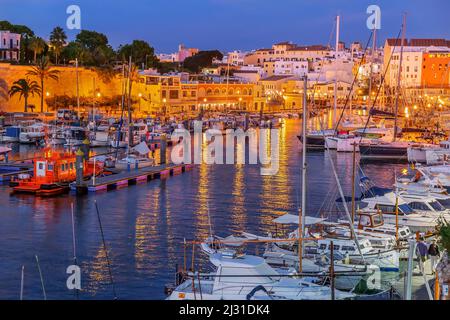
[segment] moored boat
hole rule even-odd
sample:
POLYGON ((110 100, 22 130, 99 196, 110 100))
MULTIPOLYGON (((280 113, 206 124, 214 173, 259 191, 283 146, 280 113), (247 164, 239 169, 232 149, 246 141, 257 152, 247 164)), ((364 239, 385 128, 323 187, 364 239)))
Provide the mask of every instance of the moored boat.
MULTIPOLYGON (((52 196, 62 194, 69 191, 68 184, 76 179, 76 155, 68 152, 62 153, 54 152, 50 150, 46 150, 43 156, 37 157, 33 159, 34 165, 33 176, 28 174, 22 175, 16 179, 12 180, 10 184, 14 193, 18 193, 33 194, 39 196, 52 196)), ((102 167, 100 163, 96 163, 96 168, 91 164, 85 161, 83 165, 83 177, 90 177, 94 172, 98 174, 102 172, 102 167)))

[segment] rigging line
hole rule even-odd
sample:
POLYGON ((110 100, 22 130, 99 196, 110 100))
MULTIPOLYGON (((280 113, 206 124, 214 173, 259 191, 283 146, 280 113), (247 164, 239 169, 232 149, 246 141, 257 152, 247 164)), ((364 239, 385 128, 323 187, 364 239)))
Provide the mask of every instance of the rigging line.
MULTIPOLYGON (((328 152, 328 156, 335 180, 336 180, 337 187, 341 198, 345 200, 345 198, 334 163, 331 154, 323 129, 323 122, 321 118, 319 116, 319 122, 322 130, 322 134, 325 144, 325 148, 326 148, 328 152)), ((349 222, 350 229, 352 234, 359 253, 362 259, 364 264, 366 264, 366 261, 364 256, 362 253, 359 243, 358 237, 354 229, 354 227, 349 210, 345 201, 343 201, 343 205, 347 218, 349 222)))
MULTIPOLYGON (((343 108, 340 116, 335 126, 335 136, 337 133, 338 127, 344 115, 344 111, 345 111, 350 100, 352 95, 354 86, 356 82, 357 78, 359 74, 359 70, 364 60, 372 38, 373 36, 373 32, 371 32, 367 42, 364 50, 363 55, 359 63, 356 73, 354 77, 350 88, 350 92, 348 94, 343 108)), ((337 77, 337 74, 335 74, 335 77, 337 77)), ((370 91, 369 94, 370 96, 370 91)))
POLYGON ((123 62, 122 67, 122 77, 121 90, 122 94, 121 101, 121 115, 119 123, 119 126, 117 134, 117 139, 115 144, 114 145, 116 148, 115 156, 115 160, 117 161, 119 148, 119 142, 122 135, 122 130, 124 114, 125 102, 125 62, 123 62))
POLYGON ((23 300, 24 282, 24 267, 25 269, 24 265, 22 265, 21 272, 21 278, 20 295, 20 300, 23 300))
POLYGON ((39 260, 37 255, 35 255, 35 257, 37 264, 39 274, 41 283, 42 290, 43 292, 44 300, 47 300, 46 291, 45 289, 43 277, 40 265, 39 260))
MULTIPOLYGON (((379 89, 378 87, 377 93, 372 104, 372 106, 369 110, 369 114, 365 125, 363 131, 364 134, 369 123, 371 117, 371 113, 374 108, 376 104, 376 102, 383 86, 392 58, 396 48, 397 48, 398 43, 402 30, 403 26, 398 33, 398 34, 390 56, 385 70, 382 78, 380 82, 379 89)), ((363 136, 362 134, 359 141, 359 143, 361 143, 363 136)))
POLYGON ((333 26, 330 34, 328 44, 327 42, 327 47, 329 48, 331 47, 331 43, 334 33, 335 35, 336 23, 337 25, 336 20, 334 20, 333 26))
POLYGON ((111 266, 108 253, 104 236, 104 234, 99 211, 97 202, 95 199, 95 204, 98 220, 101 234, 103 246, 107 263, 110 279, 112 286, 114 298, 114 300, 117 300, 117 296, 114 282, 112 273, 111 266))

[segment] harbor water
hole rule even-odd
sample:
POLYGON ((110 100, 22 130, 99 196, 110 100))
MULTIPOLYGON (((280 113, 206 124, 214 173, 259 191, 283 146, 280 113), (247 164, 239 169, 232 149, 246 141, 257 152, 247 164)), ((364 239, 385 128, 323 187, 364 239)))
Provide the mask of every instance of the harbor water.
MULTIPOLYGON (((24 299, 43 299, 41 282, 35 256, 38 256, 48 299, 76 299, 74 292, 67 289, 67 267, 73 264, 74 259, 72 235, 71 203, 74 207, 76 243, 76 257, 82 273, 80 299, 113 299, 114 295, 111 283, 95 206, 97 201, 109 256, 116 294, 119 299, 165 299, 164 286, 175 281, 176 264, 183 264, 183 240, 201 240, 209 236, 211 223, 213 232, 219 236, 238 235, 242 232, 265 234, 276 231, 272 219, 284 213, 297 214, 301 197, 301 145, 297 137, 301 130, 301 120, 286 120, 286 125, 280 131, 280 161, 278 174, 271 176, 261 176, 259 165, 196 165, 192 171, 163 180, 157 180, 117 190, 80 197, 70 194, 52 198, 43 198, 26 195, 10 195, 9 185, 0 185, 0 299, 19 299, 21 283, 21 270, 24 265, 24 299)), ((332 157, 347 196, 351 194, 352 153, 334 153, 312 152, 307 155, 308 169, 307 214, 313 216, 324 215, 331 208, 337 196, 336 185, 328 157, 332 157)), ((392 186, 394 179, 408 165, 402 164, 377 164, 363 164, 364 173, 380 186, 392 186)), ((35 147, 20 147, 20 151, 14 153, 12 157, 29 158, 41 151, 35 147)), ((198 253, 196 263, 203 267, 207 259, 198 253)))

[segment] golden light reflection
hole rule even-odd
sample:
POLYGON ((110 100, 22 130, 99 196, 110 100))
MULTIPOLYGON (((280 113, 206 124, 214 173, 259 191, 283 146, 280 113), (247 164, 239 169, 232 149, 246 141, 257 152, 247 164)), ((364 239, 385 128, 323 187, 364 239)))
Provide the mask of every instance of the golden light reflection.
MULTIPOLYGON (((198 210, 195 215, 195 240, 203 240, 208 237, 209 233, 209 226, 208 209, 210 196, 209 192, 210 186, 209 181, 210 177, 208 176, 212 173, 209 166, 205 164, 199 166, 199 180, 197 196, 198 210)), ((205 156, 207 150, 207 146, 206 139, 203 139, 202 152, 203 156, 205 156)), ((213 223, 212 218, 210 223, 214 224, 213 223)))
POLYGON ((152 241, 152 239, 157 239, 159 235, 158 225, 159 215, 161 208, 160 204, 161 200, 161 188, 154 188, 149 196, 144 200, 150 202, 150 204, 143 207, 151 209, 149 210, 139 210, 140 213, 136 216, 135 231, 135 243, 134 245, 135 249, 134 253, 135 259, 136 270, 148 273, 156 273, 158 268, 156 263, 152 263, 152 257, 158 256, 158 252, 159 247, 156 241, 152 241))
MULTIPOLYGON (((279 152, 280 156, 279 163, 279 173, 273 176, 261 176, 261 191, 259 197, 260 207, 264 209, 260 213, 260 232, 263 234, 273 233, 275 229, 274 223, 271 221, 278 215, 283 215, 289 211, 291 202, 290 196, 288 164, 287 164, 289 152, 298 152, 294 146, 290 144, 286 138, 287 136, 286 127, 292 128, 292 126, 285 126, 279 129, 279 152), (268 209, 270 208, 280 208, 280 210, 268 209)), ((270 142, 267 146, 266 152, 270 153, 270 142)), ((301 126, 294 126, 295 130, 299 130, 301 126)), ((291 136, 295 137, 297 136, 291 132, 291 136)))
MULTIPOLYGON (((90 294, 95 295, 99 291, 105 286, 110 285, 110 277, 105 253, 102 243, 97 250, 95 255, 91 262, 81 267, 82 270, 88 270, 88 281, 84 281, 82 282, 83 290, 90 293, 90 294), (86 284, 83 286, 83 282, 86 284)), ((109 250, 107 255, 111 256, 111 250, 109 250)))

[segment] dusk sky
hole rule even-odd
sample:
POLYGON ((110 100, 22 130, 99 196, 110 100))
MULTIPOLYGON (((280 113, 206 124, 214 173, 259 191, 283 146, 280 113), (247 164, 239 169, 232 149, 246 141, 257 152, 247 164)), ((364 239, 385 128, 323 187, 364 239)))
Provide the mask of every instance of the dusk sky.
POLYGON ((52 28, 58 25, 65 29, 71 39, 78 33, 66 29, 66 8, 73 3, 81 7, 82 29, 95 30, 106 34, 113 47, 138 39, 146 40, 154 47, 156 52, 175 52, 179 43, 183 43, 187 46, 208 49, 230 50, 237 49, 247 50, 268 47, 273 43, 286 40, 301 44, 328 44, 333 27, 336 13, 342 15, 341 39, 347 43, 354 41, 366 42, 369 32, 366 26, 366 8, 371 4, 380 5, 382 13, 381 28, 379 36, 382 41, 387 37, 395 37, 400 29, 402 13, 407 11, 407 37, 426 38, 450 38, 450 24, 449 20, 450 0, 380 0, 197 0, 135 0, 121 1, 115 0, 103 1, 81 0, 21 0, 1 0, 0 20, 7 20, 15 24, 26 24, 40 36, 47 39, 52 28))

